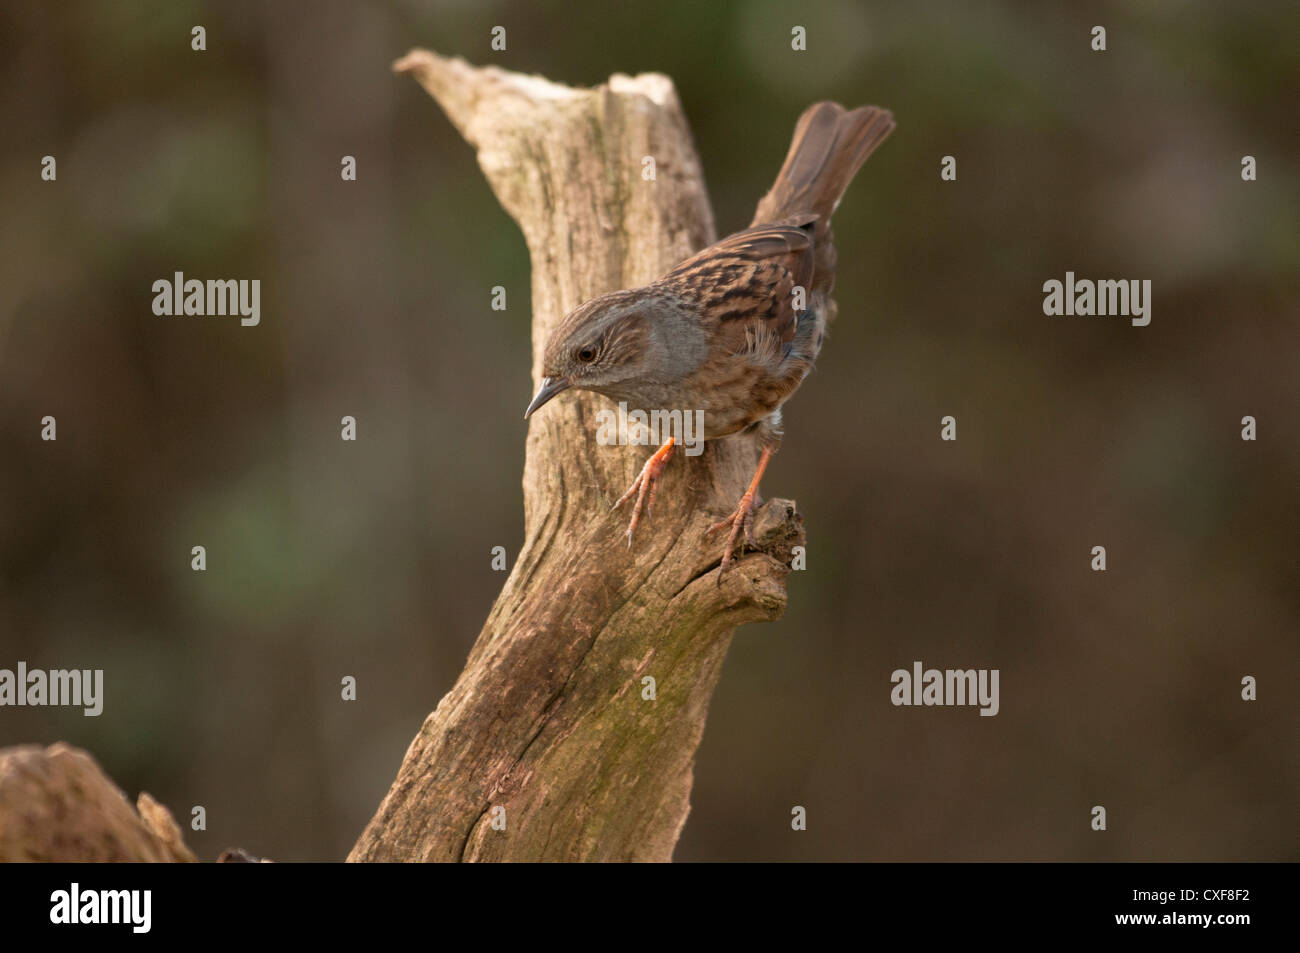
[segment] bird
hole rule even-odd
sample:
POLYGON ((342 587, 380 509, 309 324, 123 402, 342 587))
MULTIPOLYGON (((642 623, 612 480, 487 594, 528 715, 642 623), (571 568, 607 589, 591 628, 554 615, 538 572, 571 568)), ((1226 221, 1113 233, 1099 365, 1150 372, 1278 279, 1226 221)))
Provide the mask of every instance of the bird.
MULTIPOLYGON (((798 119, 787 156, 771 188, 759 201, 751 225, 708 246, 644 287, 607 293, 591 299, 565 315, 548 338, 543 354, 542 380, 524 415, 526 420, 562 392, 572 388, 594 392, 647 412, 702 412, 703 440, 754 438, 761 451, 752 480, 731 515, 709 527, 708 534, 730 528, 717 576, 718 586, 732 564, 737 544, 754 546, 752 526, 760 481, 783 436, 782 407, 811 371, 824 343, 826 327, 838 310, 832 295, 837 255, 829 220, 861 165, 896 127, 891 111, 872 105, 849 110, 826 100, 809 106, 798 119)), ((629 548, 641 518, 650 516, 658 481, 672 456, 678 438, 669 435, 611 510, 633 501, 627 535, 629 548)))

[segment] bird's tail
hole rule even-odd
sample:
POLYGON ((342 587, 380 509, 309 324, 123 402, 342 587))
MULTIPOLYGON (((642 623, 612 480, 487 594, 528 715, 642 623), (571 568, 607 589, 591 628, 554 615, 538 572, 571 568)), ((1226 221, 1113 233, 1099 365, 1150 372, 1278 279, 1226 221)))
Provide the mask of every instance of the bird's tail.
POLYGON ((753 224, 776 223, 797 215, 815 214, 823 223, 827 222, 849 184, 866 159, 892 131, 895 125, 891 111, 869 105, 848 111, 834 102, 819 102, 807 108, 798 121, 786 160, 772 187, 759 203, 753 224))

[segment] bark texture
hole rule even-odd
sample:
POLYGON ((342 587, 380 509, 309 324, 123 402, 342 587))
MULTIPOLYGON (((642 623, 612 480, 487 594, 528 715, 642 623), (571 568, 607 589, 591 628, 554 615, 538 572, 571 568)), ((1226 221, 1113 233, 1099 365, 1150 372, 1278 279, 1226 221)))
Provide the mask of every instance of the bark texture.
MULTIPOLYGON (((743 437, 708 444, 704 455, 688 458, 678 451, 662 479, 653 515, 642 523, 630 551, 625 541, 627 510, 609 513, 653 448, 600 446, 595 439, 603 397, 569 391, 531 418, 524 471, 525 544, 459 678, 413 740, 394 783, 349 860, 668 860, 687 816, 694 761, 710 699, 735 626, 781 615, 792 546, 803 543, 802 523, 790 501, 770 500, 755 517, 759 550, 745 555, 717 585, 723 534, 705 535, 709 525, 733 509, 757 461, 758 449, 743 437), (642 698, 645 676, 655 679, 656 698, 642 698)), ((646 284, 717 237, 698 159, 673 85, 664 75, 616 76, 595 89, 578 89, 416 50, 393 65, 422 84, 470 144, 496 197, 523 230, 532 263, 534 385, 547 335, 567 311, 599 293, 646 284), (642 178, 645 156, 655 159, 655 180, 642 178)))
POLYGON ((147 793, 141 793, 134 810, 121 790, 115 786, 89 754, 61 743, 45 748, 33 745, 0 749, 0 862, 191 862, 196 859, 183 842, 179 828, 168 811, 147 793))

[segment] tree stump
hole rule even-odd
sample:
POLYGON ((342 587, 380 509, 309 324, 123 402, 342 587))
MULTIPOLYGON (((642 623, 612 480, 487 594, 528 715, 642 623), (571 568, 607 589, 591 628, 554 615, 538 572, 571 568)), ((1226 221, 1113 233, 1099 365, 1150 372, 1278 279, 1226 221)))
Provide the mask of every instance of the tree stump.
MULTIPOLYGON (((627 548, 625 511, 609 512, 654 448, 601 446, 595 440, 597 412, 608 400, 570 390, 530 420, 524 473, 525 543, 459 678, 413 740, 391 789, 350 855, 349 860, 669 860, 688 812, 694 757, 723 660, 736 626, 781 615, 792 548, 803 541, 802 523, 790 501, 769 500, 755 518, 758 551, 745 555, 717 585, 723 538, 705 530, 733 509, 753 472, 759 450, 743 436, 708 444, 700 457, 676 454, 661 483, 654 512, 627 548), (655 699, 643 698, 642 678, 655 678, 655 699)), ((548 335, 567 311, 601 293, 648 283, 717 237, 698 159, 672 81, 661 75, 615 76, 598 88, 581 90, 416 49, 393 66, 421 82, 473 148, 494 194, 523 230, 532 263, 533 385, 541 380, 541 357, 548 335), (654 157, 656 176, 648 182, 641 173, 644 156, 654 157)))

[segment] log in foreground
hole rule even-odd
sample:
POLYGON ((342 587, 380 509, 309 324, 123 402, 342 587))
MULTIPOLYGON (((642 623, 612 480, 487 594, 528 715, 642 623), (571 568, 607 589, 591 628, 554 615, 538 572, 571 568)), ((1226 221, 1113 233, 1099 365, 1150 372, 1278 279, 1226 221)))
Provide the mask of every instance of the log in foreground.
MULTIPOLYGON (((649 455, 647 448, 599 446, 594 438, 603 398, 570 391, 530 421, 524 475, 525 543, 459 678, 415 737, 386 798, 349 856, 351 861, 566 860, 668 860, 687 816, 694 761, 709 703, 734 629, 742 623, 774 619, 784 610, 791 548, 803 542, 802 523, 790 501, 770 500, 754 519, 759 550, 745 555, 718 584, 719 538, 705 535, 710 524, 731 511, 753 472, 759 451, 745 437, 713 442, 701 457, 676 457, 662 479, 653 516, 640 525, 633 548, 627 548, 625 514, 609 511, 649 455), (642 678, 655 679, 656 698, 643 699, 642 678)), ((522 229, 532 261, 533 384, 540 383, 542 351, 550 332, 568 310, 601 293, 646 284, 717 237, 699 163, 674 87, 664 75, 616 76, 596 89, 578 89, 415 50, 393 66, 420 81, 472 147, 497 198, 522 229), (653 156, 657 175, 648 182, 641 175, 643 157, 653 156)))
POLYGON ((0 749, 0 862, 193 862, 196 858, 183 842, 179 828, 169 812, 148 794, 141 792, 135 809, 89 754, 59 742, 47 748, 31 745, 0 749))

